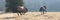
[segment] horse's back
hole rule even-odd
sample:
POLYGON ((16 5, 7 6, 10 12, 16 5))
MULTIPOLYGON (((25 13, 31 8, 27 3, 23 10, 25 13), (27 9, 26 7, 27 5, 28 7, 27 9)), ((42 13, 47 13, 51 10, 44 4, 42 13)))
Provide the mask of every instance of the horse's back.
POLYGON ((41 7, 39 11, 45 11, 46 9, 42 7, 41 7))
POLYGON ((23 9, 19 7, 16 9, 20 12, 27 12, 28 11, 27 8, 24 7, 23 9))

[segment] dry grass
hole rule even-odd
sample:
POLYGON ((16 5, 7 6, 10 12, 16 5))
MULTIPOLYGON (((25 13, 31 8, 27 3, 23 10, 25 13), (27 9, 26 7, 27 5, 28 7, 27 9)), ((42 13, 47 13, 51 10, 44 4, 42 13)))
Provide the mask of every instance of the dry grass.
POLYGON ((5 19, 0 19, 1 20, 60 20, 60 12, 48 12, 44 15, 41 15, 41 12, 28 12, 24 15, 20 15, 19 17, 16 13, 10 13, 4 14, 0 14, 0 18, 12 17, 16 17, 17 18, 5 19))

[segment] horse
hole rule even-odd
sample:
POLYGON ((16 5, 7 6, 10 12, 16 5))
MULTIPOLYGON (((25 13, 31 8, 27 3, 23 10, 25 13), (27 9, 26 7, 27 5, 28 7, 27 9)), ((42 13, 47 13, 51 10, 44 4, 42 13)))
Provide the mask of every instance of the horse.
POLYGON ((41 7, 39 11, 41 11, 42 14, 46 14, 46 8, 47 10, 46 6, 42 6, 44 7, 41 7))
POLYGON ((22 6, 18 6, 17 9, 17 10, 18 13, 17 13, 19 16, 19 14, 18 14, 19 12, 20 14, 20 15, 23 15, 27 12, 28 12, 28 9, 26 7, 22 6))

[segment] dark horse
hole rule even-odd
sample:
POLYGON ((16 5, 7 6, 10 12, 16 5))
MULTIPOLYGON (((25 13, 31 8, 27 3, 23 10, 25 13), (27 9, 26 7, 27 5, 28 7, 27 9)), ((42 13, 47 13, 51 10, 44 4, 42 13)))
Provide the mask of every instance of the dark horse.
POLYGON ((46 14, 46 8, 47 10, 46 6, 42 6, 44 7, 41 7, 39 11, 41 11, 42 14, 46 14))
POLYGON ((17 12, 18 16, 20 12, 20 15, 24 15, 27 11, 28 13, 28 9, 26 7, 22 6, 18 6, 17 9, 18 14, 17 12))

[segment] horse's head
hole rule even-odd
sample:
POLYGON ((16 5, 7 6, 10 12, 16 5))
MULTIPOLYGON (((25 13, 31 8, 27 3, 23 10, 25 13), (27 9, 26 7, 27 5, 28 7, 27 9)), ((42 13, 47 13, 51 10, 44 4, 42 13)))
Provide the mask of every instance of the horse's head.
POLYGON ((48 8, 46 6, 42 6, 46 9, 48 8))

